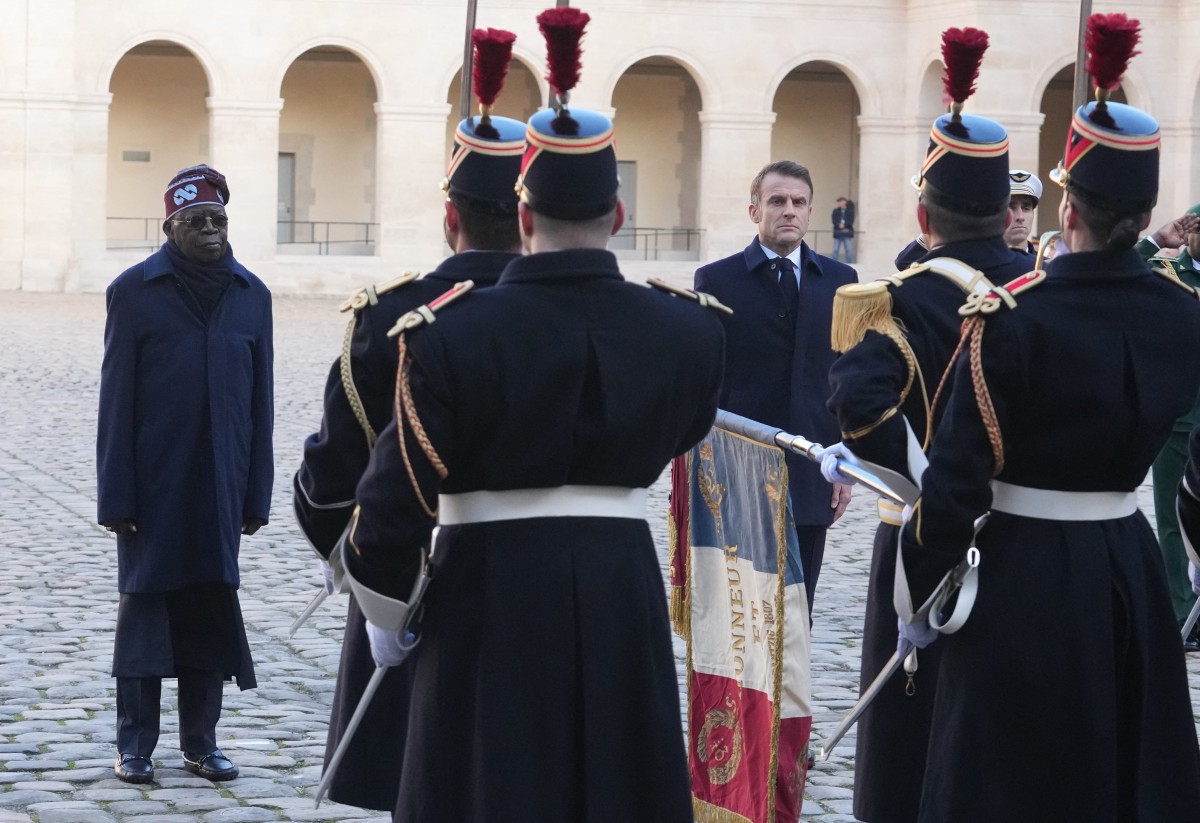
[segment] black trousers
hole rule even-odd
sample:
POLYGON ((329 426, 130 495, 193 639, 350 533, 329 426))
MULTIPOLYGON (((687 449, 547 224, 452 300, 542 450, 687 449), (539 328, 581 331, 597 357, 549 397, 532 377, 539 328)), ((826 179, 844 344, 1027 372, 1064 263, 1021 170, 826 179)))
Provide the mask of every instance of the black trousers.
MULTIPOLYGON (((180 749, 191 754, 205 754, 216 748, 216 726, 221 713, 224 679, 220 672, 183 667, 177 669, 180 749)), ((161 709, 161 678, 118 677, 116 693, 117 713, 117 749, 119 753, 151 757, 159 737, 161 709)))
POLYGON ((822 564, 826 539, 827 527, 823 526, 797 525, 796 529, 799 545, 800 555, 809 610, 811 616, 815 595, 815 590, 822 564))

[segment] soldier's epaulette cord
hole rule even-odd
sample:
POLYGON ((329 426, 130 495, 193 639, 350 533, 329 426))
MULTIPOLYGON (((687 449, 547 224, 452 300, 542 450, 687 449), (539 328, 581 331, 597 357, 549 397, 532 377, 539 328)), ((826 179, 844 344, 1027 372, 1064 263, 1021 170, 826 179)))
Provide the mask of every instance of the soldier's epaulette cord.
POLYGON ((427 515, 436 519, 437 511, 426 499, 409 456, 406 441, 404 424, 407 423, 426 458, 440 479, 444 479, 448 474, 448 470, 427 434, 419 417, 412 397, 409 373, 410 364, 407 349, 406 332, 436 321, 435 315, 474 287, 474 281, 467 280, 458 283, 429 303, 403 314, 388 333, 388 337, 398 337, 398 368, 395 388, 394 407, 401 458, 417 500, 427 515))
POLYGON ((373 306, 377 304, 379 296, 409 283, 419 278, 420 273, 415 271, 405 271, 394 278, 379 284, 374 284, 357 290, 347 298, 339 308, 340 312, 357 311, 369 305, 373 306))
POLYGON ((1005 307, 1013 310, 1017 305, 1016 296, 1045 281, 1046 273, 1042 270, 1034 270, 986 293, 972 292, 958 312, 964 319, 959 342, 935 393, 933 405, 936 409, 943 387, 962 350, 968 347, 970 372, 978 409, 993 452, 993 476, 998 475, 1004 467, 1004 446, 998 419, 985 377, 982 361, 982 340, 985 317, 1005 307))
POLYGON ((351 351, 357 315, 364 307, 377 305, 380 295, 416 280, 420 272, 406 271, 400 275, 381 284, 375 284, 356 290, 339 308, 340 312, 354 311, 355 315, 348 323, 344 334, 339 369, 344 391, 357 421, 364 432, 369 449, 374 446, 377 435, 367 416, 353 376, 351 351))
POLYGON ((694 300, 704 307, 711 308, 729 315, 733 315, 733 310, 720 302, 716 297, 703 292, 699 292, 676 286, 658 278, 647 278, 647 285, 676 296, 694 300))

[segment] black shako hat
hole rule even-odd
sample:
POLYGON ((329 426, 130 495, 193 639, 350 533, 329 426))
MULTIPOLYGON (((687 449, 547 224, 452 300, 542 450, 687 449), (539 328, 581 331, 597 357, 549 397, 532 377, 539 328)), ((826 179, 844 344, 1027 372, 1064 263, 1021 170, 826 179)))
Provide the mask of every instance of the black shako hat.
POLYGON ((521 200, 537 213, 553 218, 568 220, 585 220, 601 216, 613 210, 617 204, 619 183, 612 122, 602 114, 584 109, 544 109, 529 120, 525 135, 527 144, 517 187, 521 200))
POLYGON ((1096 99, 1078 108, 1073 116, 1062 161, 1049 175, 1053 181, 1098 207, 1126 213, 1149 211, 1157 203, 1161 136, 1157 121, 1147 113, 1128 105, 1109 101, 1109 94, 1117 88, 1140 37, 1140 22, 1121 14, 1093 14, 1089 19, 1085 40, 1088 56, 1086 69, 1092 78, 1096 99))
POLYGON ((983 55, 988 45, 987 33, 973 28, 951 28, 943 32, 944 85, 951 104, 950 112, 938 118, 932 126, 923 166, 912 182, 928 196, 954 211, 968 214, 989 215, 1009 201, 1008 133, 1000 123, 982 116, 962 114, 963 103, 974 91, 974 84, 983 55))
POLYGON ((566 220, 586 220, 602 216, 616 208, 619 187, 613 125, 609 118, 595 111, 568 107, 570 92, 578 81, 580 72, 581 41, 590 18, 586 12, 568 6, 548 9, 538 15, 537 22, 547 44, 548 80, 555 93, 556 105, 538 112, 529 120, 526 131, 526 146, 517 190, 522 202, 535 212, 551 218, 566 220))
POLYGON ((465 197, 474 208, 495 213, 515 214, 518 201, 515 185, 521 171, 522 157, 525 147, 525 124, 514 119, 497 116, 483 117, 475 116, 462 120, 457 128, 450 162, 443 188, 452 197, 465 197), (479 128, 483 124, 491 128, 479 128))

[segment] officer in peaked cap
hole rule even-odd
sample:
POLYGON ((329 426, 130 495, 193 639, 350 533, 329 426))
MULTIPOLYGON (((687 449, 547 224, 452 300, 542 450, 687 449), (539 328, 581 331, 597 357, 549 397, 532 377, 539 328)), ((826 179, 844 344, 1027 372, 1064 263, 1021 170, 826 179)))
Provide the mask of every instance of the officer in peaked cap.
MULTIPOLYGON (((1018 785, 1037 793, 1040 817, 1049 820, 1184 820, 1200 818, 1200 754, 1175 615, 1171 610, 1157 541, 1138 505, 1137 491, 1176 420, 1190 409, 1200 389, 1200 300, 1178 279, 1147 267, 1132 246, 1148 223, 1158 190, 1159 128, 1152 116, 1099 95, 1074 113, 1062 164, 1050 177, 1067 189, 1059 212, 1062 240, 1071 253, 1057 255, 1044 268, 964 305, 963 347, 912 515, 902 530, 902 557, 914 603, 920 603, 973 545, 978 553, 978 594, 965 626, 937 642, 943 647, 919 819, 922 823, 1011 820, 1025 813, 1027 794, 996 787, 1018 785), (1059 740, 1053 748, 1029 746, 1030 738, 1059 740), (1099 790, 1095 775, 1116 775, 1099 790)), ((1125 64, 1111 53, 1117 45, 1131 51, 1130 21, 1120 14, 1089 18, 1089 69, 1101 91, 1116 87, 1120 76, 1102 82, 1096 68, 1125 64)))
MULTIPOLYGON (((324 414, 320 430, 305 441, 303 461, 294 478, 294 507, 299 524, 319 558, 329 592, 341 587, 341 571, 331 553, 352 515, 356 487, 365 470, 375 438, 392 417, 398 357, 396 341, 387 334, 401 316, 470 280, 478 290, 494 285, 504 267, 521 253, 515 186, 524 149, 525 123, 513 119, 486 114, 465 118, 458 124, 450 163, 442 187, 446 195, 443 222, 445 240, 455 253, 422 278, 409 271, 390 281, 359 290, 341 308, 352 313, 341 356, 331 366, 325 392, 324 414)), ((406 735, 405 729, 413 669, 407 665, 390 670, 370 706, 329 786, 329 798, 342 804, 391 811, 396 801, 406 735)), ((351 597, 338 679, 333 699, 325 760, 328 764, 375 668, 359 603, 351 597)))
POLYGON ((1033 226, 1036 210, 1042 196, 1043 188, 1040 180, 1034 173, 1019 169, 1013 169, 1009 171, 1010 188, 1009 211, 1010 219, 1004 235, 1005 241, 1011 248, 1029 255, 1031 262, 1036 259, 1036 247, 1029 239, 1033 226))
MULTIPOLYGON (((605 243, 622 222, 611 122, 598 113, 568 107, 536 114, 527 125, 518 217, 530 254, 509 263, 495 288, 440 304, 405 320, 398 415, 381 434, 358 492, 359 511, 341 548, 347 573, 367 619, 376 662, 391 663, 403 654, 403 632, 435 522, 440 525, 430 560, 434 569, 420 608, 412 703, 394 821, 477 823, 494 820, 659 821, 691 823, 692 808, 662 577, 644 517, 646 492, 672 458, 701 440, 714 420, 723 362, 721 326, 714 313, 689 298, 626 282, 605 243)), ((549 11, 582 16, 576 8, 549 11)))
MULTIPOLYGON (((941 424, 943 404, 932 403, 958 344, 961 319, 957 311, 970 294, 981 294, 1032 269, 1030 258, 1009 248, 1003 238, 1010 196, 1007 132, 998 121, 962 112, 958 105, 933 123, 924 162, 913 182, 920 192, 916 218, 930 245, 908 269, 874 282, 840 287, 834 299, 833 344, 842 353, 830 371, 831 396, 828 406, 837 419, 844 440, 829 453, 844 451, 910 483, 907 494, 914 500, 926 451, 941 424)), ((857 736, 854 803, 855 818, 873 823, 916 822, 941 653, 936 646, 919 652, 919 669, 907 683, 904 672, 896 673, 860 721, 857 736)), ((862 685, 865 690, 896 651, 897 610, 893 602, 896 549, 902 507, 881 500, 869 584, 862 654, 862 685)), ((848 482, 832 464, 823 464, 823 475, 832 482, 848 482)))

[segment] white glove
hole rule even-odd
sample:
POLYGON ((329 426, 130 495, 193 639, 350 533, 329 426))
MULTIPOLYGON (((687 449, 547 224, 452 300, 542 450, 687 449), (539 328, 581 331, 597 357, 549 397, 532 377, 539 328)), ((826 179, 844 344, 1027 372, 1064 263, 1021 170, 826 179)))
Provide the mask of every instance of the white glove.
POLYGON ((1193 592, 1200 596, 1200 569, 1193 563, 1189 562, 1189 578, 1191 582, 1193 592))
POLYGON ((914 647, 920 649, 926 647, 938 637, 939 633, 929 625, 927 620, 916 621, 909 623, 900 618, 898 622, 899 635, 898 644, 898 651, 903 658, 914 647))
POLYGON ((366 628, 372 657, 377 666, 388 667, 394 667, 400 665, 418 642, 417 636, 412 631, 404 631, 402 638, 399 630, 389 630, 381 628, 366 620, 366 628))
POLYGON ((335 582, 334 572, 330 563, 322 558, 320 564, 324 587, 328 594, 334 594, 336 589, 335 582))
POLYGON ((844 444, 840 442, 824 449, 820 466, 822 475, 827 482, 845 485, 854 485, 857 481, 838 470, 839 459, 852 466, 861 466, 860 462, 844 444))

